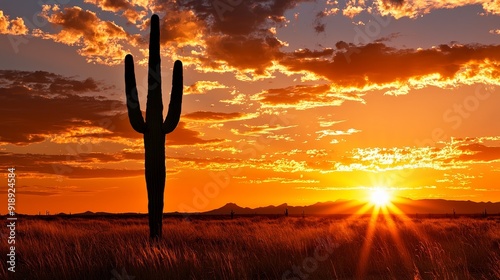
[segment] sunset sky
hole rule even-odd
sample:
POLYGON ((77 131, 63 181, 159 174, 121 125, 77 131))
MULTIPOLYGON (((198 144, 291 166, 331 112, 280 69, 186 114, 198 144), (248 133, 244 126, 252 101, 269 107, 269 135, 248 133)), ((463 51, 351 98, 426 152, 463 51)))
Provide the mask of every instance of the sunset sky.
MULTIPOLYGON (((184 94, 181 123, 166 139, 167 173, 164 211, 201 211, 217 208, 229 202, 250 207, 282 204, 304 205, 341 199, 366 199, 369 188, 386 187, 395 195, 413 199, 432 198, 500 202, 500 0, 449 0, 300 1, 286 0, 229 1, 79 0, 23 1, 5 0, 0 3, 0 165, 5 175, 8 167, 16 167, 18 213, 103 211, 114 212, 147 212, 147 200, 144 176, 144 155, 142 135, 132 129, 126 114, 124 83, 124 56, 129 53, 134 55, 141 110, 146 108, 149 19, 153 13, 160 15, 164 116, 168 107, 173 62, 179 58, 184 64, 184 94)), ((6 175, 0 199, 6 201, 6 175)))

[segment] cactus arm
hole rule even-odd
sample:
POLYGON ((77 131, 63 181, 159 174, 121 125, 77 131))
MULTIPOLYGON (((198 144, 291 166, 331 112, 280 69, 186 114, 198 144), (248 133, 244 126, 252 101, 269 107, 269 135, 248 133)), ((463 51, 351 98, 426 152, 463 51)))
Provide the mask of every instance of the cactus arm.
POLYGON ((172 87, 171 95, 170 100, 168 112, 162 127, 163 133, 167 134, 173 131, 176 127, 179 121, 181 112, 183 91, 183 70, 181 61, 177 60, 174 64, 173 72, 172 87))
POLYGON ((135 77, 133 57, 130 54, 125 57, 125 78, 126 98, 129 120, 134 130, 140 133, 145 133, 146 127, 140 108, 137 89, 135 77))

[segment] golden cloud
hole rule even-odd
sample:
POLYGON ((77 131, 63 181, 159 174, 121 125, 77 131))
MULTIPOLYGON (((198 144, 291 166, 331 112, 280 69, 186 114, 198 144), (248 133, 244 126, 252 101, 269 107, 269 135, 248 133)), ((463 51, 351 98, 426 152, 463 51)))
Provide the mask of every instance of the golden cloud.
POLYGON ((452 9, 454 8, 472 5, 481 5, 486 15, 487 14, 492 14, 496 15, 500 14, 500 1, 496 0, 489 1, 481 0, 451 0, 447 1, 431 0, 377 0, 372 2, 378 12, 383 15, 390 15, 397 19, 403 17, 417 18, 422 15, 428 14, 434 10, 441 9, 452 9))
POLYGON ((267 124, 261 125, 250 125, 244 124, 245 130, 231 129, 231 132, 236 135, 242 136, 263 135, 271 134, 271 132, 276 131, 278 131, 290 128, 296 127, 296 125, 283 126, 281 125, 271 125, 267 124))
POLYGON ((16 19, 10 20, 9 16, 5 15, 4 14, 2 10, 0 10, 0 34, 19 35, 25 35, 28 33, 28 29, 25 24, 23 19, 18 17, 16 19))
POLYGON ((315 133, 319 134, 318 138, 316 139, 318 140, 324 137, 329 136, 339 136, 352 135, 352 134, 361 132, 361 130, 360 130, 352 128, 349 129, 344 131, 342 130, 330 130, 330 129, 318 131, 315 133))
POLYGON ((347 17, 352 18, 360 14, 365 8, 365 1, 363 0, 358 1, 354 0, 350 0, 346 3, 346 7, 342 10, 342 14, 347 17))
POLYGON ((185 86, 184 89, 184 93, 185 95, 194 94, 203 94, 208 91, 210 91, 216 89, 220 89, 229 88, 225 85, 224 85, 217 81, 198 81, 196 82, 190 86, 185 86))
POLYGON ((335 163, 335 170, 340 171, 347 171, 360 170, 382 172, 380 171, 411 169, 427 168, 437 170, 466 170, 477 164, 500 162, 500 147, 496 146, 487 146, 482 143, 485 141, 494 139, 498 142, 499 137, 481 137, 462 139, 454 138, 450 141, 444 142, 442 147, 410 147, 388 148, 360 148, 354 149, 350 152, 351 156, 335 163))
POLYGON ((125 48, 123 44, 137 44, 138 40, 138 36, 133 36, 124 31, 124 29, 113 22, 100 20, 95 13, 78 7, 66 7, 62 11, 56 6, 43 5, 41 16, 54 25, 62 27, 60 32, 53 34, 37 29, 33 30, 33 35, 45 39, 49 39, 68 45, 74 45, 80 47, 78 53, 86 58, 87 62, 114 65, 122 63, 123 59, 128 52, 125 48))

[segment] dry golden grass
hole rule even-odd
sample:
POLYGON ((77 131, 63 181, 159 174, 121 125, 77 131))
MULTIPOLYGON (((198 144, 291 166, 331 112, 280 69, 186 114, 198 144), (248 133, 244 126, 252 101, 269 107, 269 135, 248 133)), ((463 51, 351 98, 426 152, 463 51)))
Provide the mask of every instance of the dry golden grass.
MULTIPOLYGON (((0 274, 0 279, 87 279, 107 279, 126 280, 125 275, 135 276, 134 280, 149 279, 352 279, 358 278, 369 279, 500 279, 500 220, 491 220, 462 218, 454 220, 444 219, 396 220, 392 223, 379 219, 375 225, 374 235, 368 241, 366 234, 370 218, 336 219, 321 217, 305 217, 273 218, 261 217, 247 218, 239 217, 233 220, 217 219, 195 219, 165 218, 164 223, 164 237, 162 242, 153 245, 148 242, 147 218, 112 219, 96 218, 89 219, 79 218, 46 220, 36 219, 20 220, 17 235, 17 265, 15 274, 7 273, 5 263, 0 274), (370 250, 364 270, 360 268, 361 252, 366 241, 370 250), (294 272, 294 266, 301 271, 294 272)), ((7 243, 2 241, 1 253, 4 257, 7 253, 7 243)))

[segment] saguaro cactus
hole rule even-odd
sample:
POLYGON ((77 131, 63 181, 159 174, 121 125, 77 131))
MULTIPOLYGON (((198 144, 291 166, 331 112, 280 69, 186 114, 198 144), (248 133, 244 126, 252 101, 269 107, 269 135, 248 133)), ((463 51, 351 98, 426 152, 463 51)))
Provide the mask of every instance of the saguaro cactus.
POLYGON ((160 38, 159 17, 154 14, 151 18, 149 53, 148 84, 147 104, 146 113, 146 120, 144 120, 140 108, 134 70, 134 64, 132 55, 128 54, 125 58, 125 80, 128 114, 131 125, 134 130, 144 135, 145 161, 145 175, 148 198, 148 210, 150 234, 150 238, 156 240, 160 239, 162 234, 162 220, 164 201, 164 194, 166 174, 165 157, 165 135, 173 131, 176 127, 180 118, 183 90, 183 84, 182 63, 178 60, 174 63, 172 89, 168 112, 164 121, 163 118, 163 109, 161 83, 160 60, 160 38))

